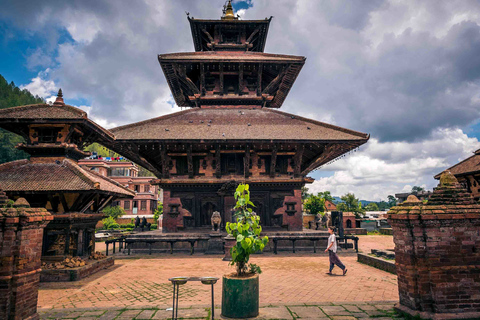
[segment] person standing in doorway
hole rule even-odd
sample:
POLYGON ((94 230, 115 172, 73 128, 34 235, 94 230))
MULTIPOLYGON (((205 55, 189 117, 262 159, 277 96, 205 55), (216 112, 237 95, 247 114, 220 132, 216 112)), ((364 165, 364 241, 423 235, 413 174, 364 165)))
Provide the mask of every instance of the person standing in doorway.
POLYGON ((328 275, 332 275, 332 271, 335 265, 336 265, 341 269, 343 270, 343 275, 345 276, 347 272, 347 270, 344 264, 342 263, 337 255, 337 246, 336 237, 334 232, 334 228, 335 227, 331 226, 327 228, 330 235, 328 241, 327 249, 324 251, 327 252, 328 250, 329 256, 330 266, 329 270, 328 275))

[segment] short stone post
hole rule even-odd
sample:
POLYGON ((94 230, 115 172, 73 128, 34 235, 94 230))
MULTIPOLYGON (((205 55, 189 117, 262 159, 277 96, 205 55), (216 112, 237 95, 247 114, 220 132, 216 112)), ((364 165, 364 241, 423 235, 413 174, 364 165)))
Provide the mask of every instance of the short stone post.
POLYGON ((412 195, 406 201, 390 210, 388 214, 388 220, 392 227, 395 246, 395 255, 400 303, 396 305, 397 310, 413 315, 419 315, 423 318, 436 319, 480 318, 480 207, 450 172, 444 172, 441 177, 439 186, 434 191, 427 204, 424 204, 412 195))
POLYGON ((22 198, 18 199, 13 205, 7 203, 4 193, 0 191, 0 319, 40 319, 37 310, 38 288, 39 284, 43 235, 43 229, 49 221, 53 220, 53 216, 43 208, 30 208, 28 202, 22 198))

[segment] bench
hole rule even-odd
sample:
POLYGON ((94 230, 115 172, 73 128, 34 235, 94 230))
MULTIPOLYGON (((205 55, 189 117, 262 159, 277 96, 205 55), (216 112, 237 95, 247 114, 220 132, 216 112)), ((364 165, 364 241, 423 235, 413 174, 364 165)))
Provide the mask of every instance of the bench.
MULTIPOLYGON (((294 254, 296 252, 295 247, 295 242, 298 240, 309 240, 313 242, 314 253, 316 253, 316 242, 319 240, 325 240, 325 241, 329 238, 325 236, 316 236, 302 235, 298 236, 292 235, 280 235, 276 236, 270 236, 269 239, 273 240, 274 246, 274 254, 278 254, 278 240, 287 240, 292 242, 292 250, 294 254)), ((358 237, 350 236, 346 236, 342 238, 336 238, 340 241, 344 241, 344 243, 339 245, 347 248, 347 242, 349 239, 354 241, 354 246, 357 253, 358 253, 358 237)))
POLYGON ((123 248, 125 243, 125 247, 129 256, 131 252, 131 248, 132 244, 137 243, 147 243, 149 250, 149 255, 153 254, 152 253, 152 244, 157 243, 170 243, 170 254, 174 254, 173 253, 174 244, 178 242, 189 242, 191 246, 190 251, 190 255, 194 255, 194 246, 197 241, 201 240, 205 240, 204 237, 194 237, 172 238, 165 237, 163 238, 130 238, 122 237, 106 241, 106 255, 108 256, 108 251, 109 244, 113 244, 113 253, 115 253, 115 243, 118 242, 119 244, 119 250, 123 248))

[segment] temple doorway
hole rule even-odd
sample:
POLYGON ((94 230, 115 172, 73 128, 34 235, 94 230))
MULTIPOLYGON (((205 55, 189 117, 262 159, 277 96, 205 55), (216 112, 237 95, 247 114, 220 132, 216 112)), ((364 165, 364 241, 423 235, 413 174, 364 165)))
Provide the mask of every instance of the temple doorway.
POLYGON ((201 227, 210 226, 213 212, 218 211, 218 205, 216 202, 210 201, 203 201, 202 199, 202 203, 200 209, 199 226, 201 227))

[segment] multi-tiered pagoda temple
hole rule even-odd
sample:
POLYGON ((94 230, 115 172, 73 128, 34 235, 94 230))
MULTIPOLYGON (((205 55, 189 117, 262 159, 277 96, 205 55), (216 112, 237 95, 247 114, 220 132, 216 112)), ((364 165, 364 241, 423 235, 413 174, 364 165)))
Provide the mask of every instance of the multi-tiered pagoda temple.
POLYGON ((157 57, 178 106, 190 108, 184 111, 112 129, 116 142, 108 146, 154 172, 159 179, 155 181, 164 189, 164 206, 163 231, 170 232, 192 229, 210 225, 210 217, 214 211, 219 211, 224 221, 231 221, 234 202, 233 192, 237 183, 244 182, 250 184, 252 200, 264 226, 292 230, 302 230, 302 208, 301 187, 314 181, 306 175, 318 167, 367 142, 369 135, 279 111, 305 62, 306 57, 263 53, 271 19, 259 20, 240 20, 234 13, 229 1, 220 20, 201 20, 188 17, 196 52, 163 54, 157 57))

